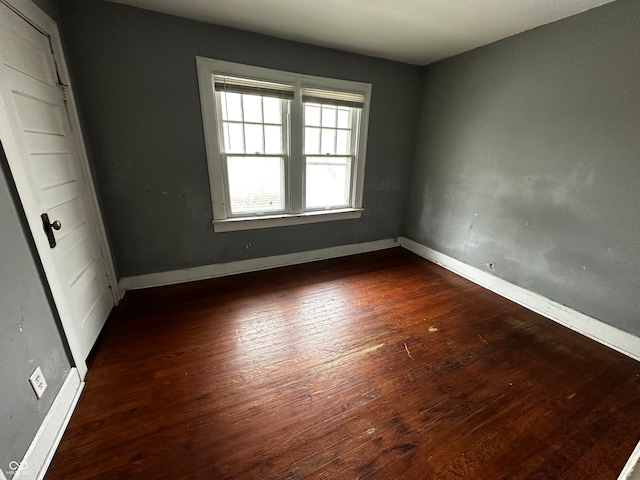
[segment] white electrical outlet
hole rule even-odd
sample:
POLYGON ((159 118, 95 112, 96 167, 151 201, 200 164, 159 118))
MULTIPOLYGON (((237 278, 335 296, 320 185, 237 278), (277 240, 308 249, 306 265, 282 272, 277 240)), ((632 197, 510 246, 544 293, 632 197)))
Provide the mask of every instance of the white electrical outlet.
POLYGON ((46 381, 39 365, 29 378, 29 380, 32 386, 34 391, 38 398, 41 398, 47 386, 46 381))

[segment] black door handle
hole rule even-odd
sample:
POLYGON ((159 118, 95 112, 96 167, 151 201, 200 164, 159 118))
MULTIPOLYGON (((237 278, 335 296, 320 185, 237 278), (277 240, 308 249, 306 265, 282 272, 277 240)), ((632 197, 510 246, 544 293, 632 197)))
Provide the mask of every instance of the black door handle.
POLYGON ((47 213, 43 213, 41 216, 42 221, 44 230, 47 236, 49 242, 50 248, 54 248, 56 245, 56 241, 55 237, 53 233, 53 229, 60 230, 61 226, 61 221, 57 220, 51 223, 50 222, 49 218, 47 213))

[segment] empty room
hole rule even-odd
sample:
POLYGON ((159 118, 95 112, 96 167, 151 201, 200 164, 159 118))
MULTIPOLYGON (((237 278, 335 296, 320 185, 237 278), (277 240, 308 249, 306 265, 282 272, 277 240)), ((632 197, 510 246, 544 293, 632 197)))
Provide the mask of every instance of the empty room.
POLYGON ((640 479, 640 37, 640 3, 636 0, 482 0, 320 1, 280 0, 0 0, 0 363, 0 480, 51 479, 534 479, 640 479))

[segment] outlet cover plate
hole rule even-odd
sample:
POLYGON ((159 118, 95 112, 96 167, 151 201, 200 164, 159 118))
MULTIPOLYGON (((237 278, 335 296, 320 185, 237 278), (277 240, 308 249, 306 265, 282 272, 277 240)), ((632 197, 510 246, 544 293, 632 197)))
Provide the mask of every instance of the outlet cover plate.
POLYGON ((41 398, 47 386, 47 383, 39 365, 29 378, 29 380, 38 399, 41 398))

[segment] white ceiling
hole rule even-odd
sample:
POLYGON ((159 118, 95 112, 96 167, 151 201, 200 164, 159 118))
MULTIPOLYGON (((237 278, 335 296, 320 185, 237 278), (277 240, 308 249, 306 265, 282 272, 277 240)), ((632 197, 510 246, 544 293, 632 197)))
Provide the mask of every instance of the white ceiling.
POLYGON ((282 38, 420 65, 424 65, 578 13, 612 1, 608 0, 177 0, 111 0, 124 4, 215 24, 228 26, 282 38))

